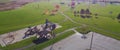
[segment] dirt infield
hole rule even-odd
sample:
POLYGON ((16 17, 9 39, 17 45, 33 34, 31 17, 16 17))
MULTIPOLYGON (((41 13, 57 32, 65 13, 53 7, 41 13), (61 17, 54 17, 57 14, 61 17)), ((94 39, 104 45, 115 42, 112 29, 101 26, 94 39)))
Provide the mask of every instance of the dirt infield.
POLYGON ((11 10, 18 8, 29 3, 37 1, 38 0, 15 0, 13 1, 12 1, 4 3, 0 3, 0 11, 4 11, 11 10))

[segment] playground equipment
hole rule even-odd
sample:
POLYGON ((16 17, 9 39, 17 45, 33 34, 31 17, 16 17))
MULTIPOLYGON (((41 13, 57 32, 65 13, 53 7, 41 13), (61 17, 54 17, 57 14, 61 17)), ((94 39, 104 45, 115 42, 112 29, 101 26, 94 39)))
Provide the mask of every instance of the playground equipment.
POLYGON ((50 14, 50 13, 49 9, 46 9, 43 14, 46 15, 50 14))
POLYGON ((38 39, 42 38, 51 39, 56 36, 55 35, 53 32, 53 31, 56 27, 56 24, 52 23, 50 21, 49 22, 47 18, 45 24, 42 25, 41 28, 37 28, 37 26, 33 27, 34 28, 28 27, 29 28, 25 33, 25 37, 24 35, 23 39, 30 36, 31 35, 37 34, 36 35, 38 39))
POLYGON ((75 7, 75 1, 73 0, 71 2, 71 9, 74 9, 75 7))
POLYGON ((0 45, 3 47, 7 46, 7 45, 15 43, 26 39, 32 37, 37 37, 34 41, 33 39, 33 43, 37 44, 42 42, 46 42, 44 41, 52 39, 55 37, 54 31, 55 29, 61 27, 57 24, 55 24, 49 21, 48 20, 47 18, 45 24, 35 26, 26 28, 19 30, 7 33, 6 33, 2 35, 0 35, 0 45))
POLYGON ((55 5, 55 9, 57 12, 60 8, 60 6, 59 5, 55 5))
POLYGON ((55 5, 54 9, 50 11, 51 10, 47 9, 43 12, 43 15, 53 15, 57 14, 58 10, 60 9, 60 5, 56 4, 58 5, 55 5))

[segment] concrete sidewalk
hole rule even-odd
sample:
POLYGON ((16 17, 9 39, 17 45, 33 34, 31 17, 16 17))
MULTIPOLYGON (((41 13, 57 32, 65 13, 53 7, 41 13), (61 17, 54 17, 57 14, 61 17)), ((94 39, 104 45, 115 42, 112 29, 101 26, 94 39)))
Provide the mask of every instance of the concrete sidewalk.
MULTIPOLYGON (((85 50, 90 48, 90 43, 92 35, 93 32, 91 32, 85 36, 87 36, 87 39, 82 39, 81 37, 82 35, 78 33, 77 33, 73 35, 58 42, 51 46, 47 47, 44 49, 42 50, 85 50)), ((112 38, 101 35, 97 33, 94 33, 93 41, 92 50, 120 50, 120 41, 116 40, 112 38)))

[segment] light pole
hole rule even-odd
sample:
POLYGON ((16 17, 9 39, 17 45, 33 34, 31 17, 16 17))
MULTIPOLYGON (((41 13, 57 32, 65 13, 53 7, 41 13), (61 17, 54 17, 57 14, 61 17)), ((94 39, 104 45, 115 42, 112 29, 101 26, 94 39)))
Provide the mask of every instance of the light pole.
POLYGON ((90 49, 88 50, 92 50, 93 42, 94 31, 93 33, 92 31, 92 35, 90 45, 90 49))
POLYGON ((54 50, 54 48, 53 47, 55 42, 54 41, 55 36, 56 36, 52 30, 52 34, 53 38, 51 39, 53 39, 53 43, 50 48, 49 50, 54 50))
POLYGON ((90 8, 90 0, 89 1, 89 7, 87 8, 90 8))

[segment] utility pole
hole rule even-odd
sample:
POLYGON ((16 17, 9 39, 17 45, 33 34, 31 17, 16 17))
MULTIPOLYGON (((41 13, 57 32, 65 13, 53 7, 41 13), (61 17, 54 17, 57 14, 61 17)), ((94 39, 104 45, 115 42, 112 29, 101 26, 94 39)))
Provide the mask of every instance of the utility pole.
POLYGON ((93 40, 94 32, 92 32, 92 35, 90 45, 90 50, 92 50, 93 40))

